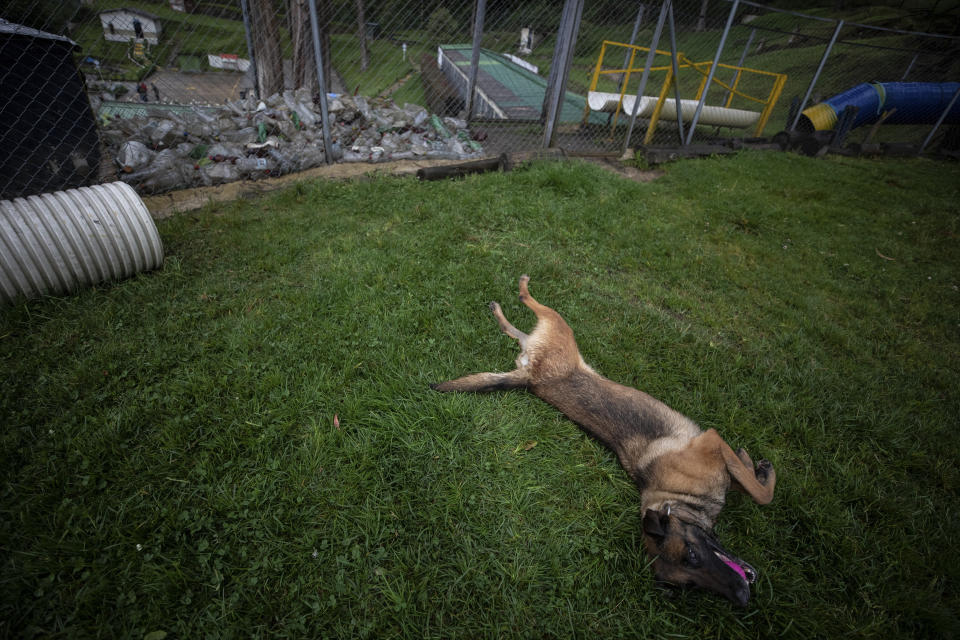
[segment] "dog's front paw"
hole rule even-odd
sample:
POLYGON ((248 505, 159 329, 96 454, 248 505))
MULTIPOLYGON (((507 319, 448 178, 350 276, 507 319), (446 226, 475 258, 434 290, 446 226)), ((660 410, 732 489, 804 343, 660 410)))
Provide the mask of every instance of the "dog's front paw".
POLYGON ((755 472, 755 477, 761 485, 766 485, 773 471, 772 463, 768 460, 762 460, 758 462, 755 472))

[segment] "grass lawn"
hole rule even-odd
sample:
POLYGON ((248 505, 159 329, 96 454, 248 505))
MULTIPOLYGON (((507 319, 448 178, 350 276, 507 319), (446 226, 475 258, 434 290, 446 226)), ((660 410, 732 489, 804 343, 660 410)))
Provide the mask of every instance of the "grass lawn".
POLYGON ((586 164, 542 164, 508 174, 429 184, 401 178, 309 183, 255 200, 213 206, 159 223, 168 256, 163 270, 67 297, 41 299, 0 310, 0 563, 0 636, 29 637, 205 638, 296 637, 879 638, 956 637, 960 630, 958 584, 960 275, 958 165, 745 153, 737 156, 672 164, 658 182, 633 184, 586 164), (518 392, 482 396, 433 393, 427 384, 473 371, 510 369, 517 349, 498 329, 485 304, 495 298, 519 329, 531 327, 533 317, 516 299, 516 278, 526 271, 535 297, 561 311, 575 330, 585 359, 612 379, 640 387, 777 468, 777 495, 767 508, 732 493, 716 527, 722 543, 761 571, 748 610, 696 592, 671 595, 655 587, 642 546, 638 495, 611 454, 534 396, 518 392))

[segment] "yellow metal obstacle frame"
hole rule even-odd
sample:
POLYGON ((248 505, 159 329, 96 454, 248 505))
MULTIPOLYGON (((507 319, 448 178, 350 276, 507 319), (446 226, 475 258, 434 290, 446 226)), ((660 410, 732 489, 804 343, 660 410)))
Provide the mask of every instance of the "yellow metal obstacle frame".
MULTIPOLYGON (((757 123, 755 135, 760 136, 783 89, 788 76, 782 74, 719 63, 717 67, 737 71, 731 86, 714 76, 713 83, 725 88, 729 93, 723 106, 729 108, 735 95, 764 106, 757 123), (744 73, 770 77, 772 81, 772 86, 766 98, 754 97, 737 89, 744 73)), ((594 92, 602 75, 623 75, 623 81, 620 88, 619 99, 611 126, 611 132, 616 125, 632 72, 643 72, 643 67, 635 68, 634 63, 638 52, 649 52, 650 48, 611 41, 604 41, 592 78, 589 91, 594 92), (603 62, 608 48, 621 47, 631 51, 627 68, 603 69, 603 62)), ((676 79, 671 63, 664 66, 652 66, 651 72, 667 71, 645 136, 643 144, 648 144, 652 138, 665 102, 676 79)), ((702 77, 695 99, 700 101, 713 61, 694 62, 685 56, 682 52, 678 52, 678 69, 691 68, 700 73, 702 77)), ((671 57, 673 53, 657 49, 656 54, 671 57)), ((589 101, 583 116, 586 124, 590 109, 589 101)), ((677 109, 682 110, 681 106, 677 105, 677 109)))

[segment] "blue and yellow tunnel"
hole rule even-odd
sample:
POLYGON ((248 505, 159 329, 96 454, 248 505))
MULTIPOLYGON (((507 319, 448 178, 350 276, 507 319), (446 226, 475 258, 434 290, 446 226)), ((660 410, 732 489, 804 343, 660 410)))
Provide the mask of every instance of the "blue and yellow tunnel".
MULTIPOLYGON (((825 101, 803 110, 797 126, 800 131, 809 133, 834 129, 838 121, 838 117, 847 106, 853 105, 859 108, 851 128, 876 122, 884 112, 896 110, 885 119, 884 124, 934 124, 945 110, 960 86, 958 82, 939 83, 873 82, 858 85, 825 101)), ((960 124, 960 100, 956 100, 944 120, 945 124, 960 124)))

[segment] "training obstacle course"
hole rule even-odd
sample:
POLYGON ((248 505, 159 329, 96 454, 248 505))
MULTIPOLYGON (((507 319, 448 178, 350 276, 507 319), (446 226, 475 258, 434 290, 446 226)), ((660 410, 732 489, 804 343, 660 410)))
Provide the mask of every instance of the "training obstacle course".
MULTIPOLYGON (((925 151, 942 125, 960 125, 960 82, 933 83, 872 82, 863 83, 792 115, 794 126, 774 137, 786 148, 797 149, 809 155, 821 155, 825 153, 862 154, 917 155, 925 151), (873 138, 880 125, 927 125, 933 125, 922 144, 893 143, 879 144, 873 142, 873 138), (865 125, 872 125, 861 143, 845 144, 848 134, 854 129, 865 125)), ((940 145, 939 153, 957 158, 957 133, 955 127, 940 145)))
MULTIPOLYGON (((787 79, 786 75, 736 65, 716 64, 716 69, 725 69, 734 73, 730 84, 716 78, 713 61, 694 62, 681 52, 653 50, 654 56, 668 56, 672 64, 650 66, 648 70, 634 65, 640 52, 646 53, 649 59, 651 48, 605 40, 602 45, 590 84, 587 109, 583 116, 585 124, 591 112, 612 113, 611 130, 616 127, 620 114, 649 120, 643 144, 649 144, 661 118, 677 121, 682 137, 683 125, 692 123, 739 128, 756 127, 754 136, 761 135, 779 98, 787 79), (659 96, 634 95, 629 92, 631 76, 641 73, 665 72, 659 96), (701 78, 693 99, 680 99, 679 75, 681 70, 694 70, 701 78), (769 87, 766 95, 753 95, 742 90, 741 81, 748 77, 767 80, 769 87), (700 105, 710 79, 713 83, 726 90, 720 105, 700 105), (604 62, 608 52, 615 54, 625 50, 625 63, 605 69, 604 62), (730 107, 736 96, 763 108, 759 111, 730 107), (597 91, 598 87, 603 80, 619 84, 618 92, 597 91), (667 97, 672 88, 675 92, 676 98, 667 97)), ((639 92, 643 90, 645 83, 641 80, 639 92)))
POLYGON ((878 122, 882 117, 884 124, 934 124, 943 115, 942 124, 960 124, 960 102, 956 98, 960 83, 956 82, 932 83, 884 82, 863 83, 804 110, 798 123, 798 129, 805 132, 835 130, 843 111, 853 106, 857 109, 849 125, 850 129, 878 122))

